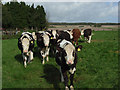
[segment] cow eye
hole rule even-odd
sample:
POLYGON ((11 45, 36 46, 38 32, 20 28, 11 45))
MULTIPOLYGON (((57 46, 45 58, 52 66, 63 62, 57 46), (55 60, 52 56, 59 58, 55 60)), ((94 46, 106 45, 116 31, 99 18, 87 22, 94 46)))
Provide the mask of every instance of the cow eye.
POLYGON ((67 54, 64 50, 64 56, 67 56, 67 54))

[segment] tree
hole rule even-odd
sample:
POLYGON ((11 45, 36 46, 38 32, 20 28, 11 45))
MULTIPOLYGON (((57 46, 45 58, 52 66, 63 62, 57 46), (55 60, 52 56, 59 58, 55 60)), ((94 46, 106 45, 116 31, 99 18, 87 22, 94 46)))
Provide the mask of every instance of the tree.
POLYGON ((35 8, 34 9, 34 4, 31 5, 33 6, 26 5, 25 2, 21 2, 19 3, 15 0, 14 1, 16 2, 9 2, 4 4, 3 7, 3 15, 2 13, 3 19, 3 27, 6 28, 14 28, 12 29, 21 28, 19 29, 27 28, 31 28, 29 29, 34 28, 32 29, 38 28, 39 30, 43 30, 46 26, 47 25, 46 22, 46 14, 44 10, 44 7, 43 6, 39 6, 39 5, 35 8))
POLYGON ((10 12, 7 7, 3 5, 2 8, 3 8, 2 11, 2 24, 3 28, 10 28, 12 24, 12 17, 10 12))

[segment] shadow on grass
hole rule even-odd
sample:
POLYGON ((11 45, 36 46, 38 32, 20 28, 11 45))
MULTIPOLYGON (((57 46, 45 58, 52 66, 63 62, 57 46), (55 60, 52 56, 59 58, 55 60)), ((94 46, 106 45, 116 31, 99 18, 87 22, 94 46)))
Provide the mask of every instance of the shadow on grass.
POLYGON ((40 53, 40 49, 39 51, 38 47, 34 47, 34 51, 33 54, 34 52, 34 57, 37 57, 42 58, 40 53))
MULTIPOLYGON (((42 57, 40 53, 40 51, 37 46, 36 48, 35 46, 34 51, 34 57, 38 57, 38 58, 42 59, 42 57)), ((52 47, 52 49, 50 46, 49 57, 53 57, 51 58, 55 57, 55 48, 52 47)))
POLYGON ((40 77, 45 78, 48 83, 53 84, 54 88, 60 88, 59 84, 60 82, 60 73, 58 69, 53 65, 45 64, 43 70, 44 68, 44 71, 45 75, 40 77))
POLYGON ((56 48, 54 47, 50 47, 49 56, 53 58, 55 57, 56 48))
POLYGON ((15 57, 16 60, 21 64, 23 64, 23 59, 21 54, 17 54, 15 57))
POLYGON ((78 40, 79 43, 84 43, 86 41, 82 40, 78 40))

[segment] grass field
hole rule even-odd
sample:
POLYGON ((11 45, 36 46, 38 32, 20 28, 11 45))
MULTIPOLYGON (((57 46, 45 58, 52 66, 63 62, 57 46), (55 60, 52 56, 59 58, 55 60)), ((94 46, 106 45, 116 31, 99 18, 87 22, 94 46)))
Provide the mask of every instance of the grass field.
MULTIPOLYGON (((78 43, 84 46, 83 47, 82 51, 78 53, 78 57, 77 70, 75 74, 74 81, 74 87, 77 88, 114 88, 118 87, 118 54, 120 54, 118 50, 118 32, 116 31, 95 31, 92 39, 92 43, 88 44, 89 43, 78 43)), ((18 48, 17 45, 17 39, 11 39, 7 40, 3 40, 2 43, 2 75, 2 87, 5 88, 64 88, 64 85, 60 80, 59 66, 56 64, 55 59, 54 57, 50 57, 50 60, 44 65, 41 64, 41 59, 35 47, 35 50, 34 61, 28 65, 26 69, 24 67, 22 62, 22 58, 21 53, 18 48)))

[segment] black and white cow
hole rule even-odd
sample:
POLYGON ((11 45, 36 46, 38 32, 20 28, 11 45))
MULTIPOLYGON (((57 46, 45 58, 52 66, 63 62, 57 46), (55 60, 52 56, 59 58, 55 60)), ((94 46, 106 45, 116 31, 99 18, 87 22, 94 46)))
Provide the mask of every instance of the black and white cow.
POLYGON ((68 79, 69 81, 67 74, 68 71, 70 75, 70 90, 71 89, 75 88, 73 86, 73 80, 74 74, 76 70, 77 58, 77 51, 79 51, 83 48, 82 47, 80 44, 79 46, 75 48, 73 44, 71 42, 64 39, 62 41, 61 39, 57 41, 56 54, 56 62, 60 67, 61 79, 62 83, 64 80, 65 88, 68 89, 69 89, 68 86, 68 79))
POLYGON ((58 38, 56 39, 64 39, 68 41, 72 41, 73 38, 72 33, 73 35, 72 30, 62 30, 64 31, 59 31, 58 34, 58 38))
POLYGON ((47 61, 49 61, 49 57, 48 59, 49 54, 50 46, 49 48, 50 40, 49 34, 44 31, 38 31, 40 32, 36 33, 37 39, 37 44, 40 50, 40 53, 43 59, 42 64, 46 63, 45 62, 44 59, 46 58, 47 61))
POLYGON ((21 51, 23 58, 24 62, 24 66, 26 69, 27 64, 28 63, 33 60, 33 53, 34 43, 34 39, 31 33, 27 32, 23 32, 21 36, 20 37, 19 39, 18 37, 18 47, 21 51), (27 61, 28 61, 29 62, 27 62, 27 61))
POLYGON ((92 34, 93 36, 92 31, 91 29, 84 29, 86 30, 81 30, 81 35, 83 35, 85 39, 85 41, 86 39, 89 44, 91 42, 92 34))
POLYGON ((48 30, 44 32, 48 32, 51 36, 50 35, 51 39, 52 40, 56 40, 58 36, 58 30, 48 30))
POLYGON ((56 46, 56 42, 58 37, 58 30, 46 30, 48 31, 44 31, 49 34, 50 38, 50 49, 51 55, 55 55, 56 46))

